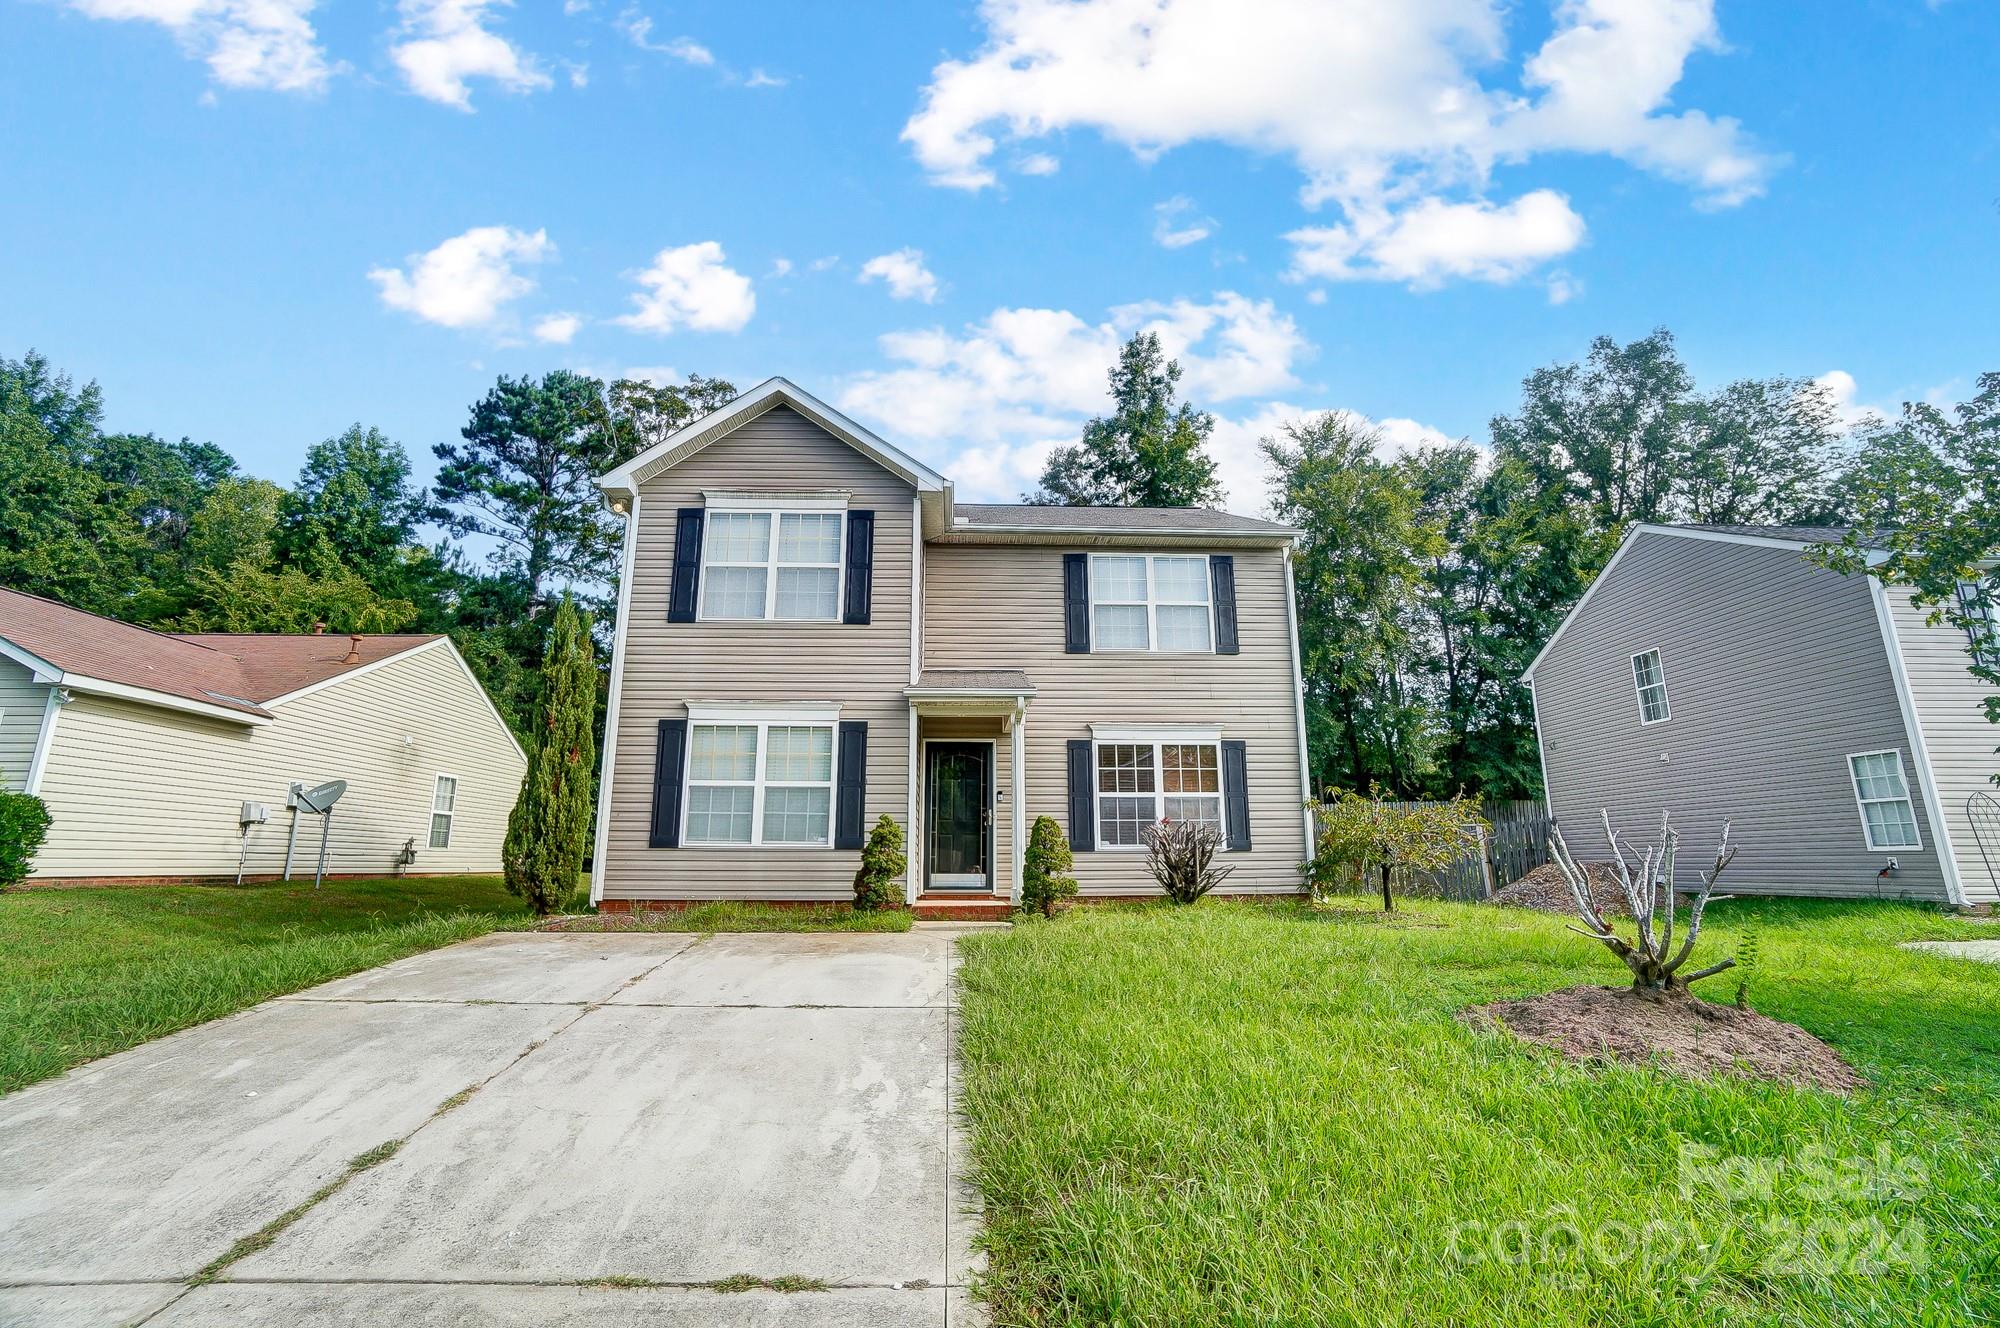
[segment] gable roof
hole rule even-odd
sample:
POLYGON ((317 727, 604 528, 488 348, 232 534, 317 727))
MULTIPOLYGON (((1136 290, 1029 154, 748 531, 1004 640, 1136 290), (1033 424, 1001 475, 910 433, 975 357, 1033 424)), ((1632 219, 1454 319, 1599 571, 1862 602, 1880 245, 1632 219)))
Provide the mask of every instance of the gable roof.
POLYGON ((274 716, 268 706, 309 687, 320 685, 442 639, 434 634, 361 635, 175 634, 158 632, 21 592, 0 588, 0 651, 33 670, 39 681, 76 690, 125 697, 248 724, 267 724, 274 716), (359 653, 359 661, 345 662, 350 650, 359 653))
POLYGON ((952 531, 959 534, 1001 533, 1040 533, 1120 535, 1155 533, 1287 538, 1300 533, 1285 524, 1204 507, 1119 507, 1012 504, 956 504, 952 531))
POLYGON ((629 499, 639 485, 779 405, 790 407, 886 469, 913 485, 921 494, 942 494, 949 503, 950 480, 782 377, 772 377, 721 408, 686 425, 595 480, 599 488, 615 498, 629 499))
POLYGON ((1816 545, 1841 542, 1853 528, 1842 526, 1730 525, 1708 524, 1671 525, 1639 523, 1630 528, 1613 555, 1561 621, 1557 629, 1520 677, 1531 682, 1534 672, 1553 649, 1629 549, 1642 535, 1653 534, 1768 548, 1803 550, 1816 545))

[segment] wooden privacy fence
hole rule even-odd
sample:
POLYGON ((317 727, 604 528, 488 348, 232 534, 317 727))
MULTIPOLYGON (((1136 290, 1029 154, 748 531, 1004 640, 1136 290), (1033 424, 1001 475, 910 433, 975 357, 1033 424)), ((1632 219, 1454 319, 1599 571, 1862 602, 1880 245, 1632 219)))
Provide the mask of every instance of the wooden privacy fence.
MULTIPOLYGON (((1401 867, 1392 872, 1392 888, 1404 894, 1462 900, 1477 900, 1486 897, 1488 890, 1505 886, 1548 862, 1548 813, 1538 800, 1490 800, 1481 804, 1481 812, 1492 828, 1481 837, 1472 826, 1467 828, 1465 854, 1452 865, 1438 872, 1420 872, 1401 867)), ((1389 804, 1404 809, 1443 804, 1404 800, 1389 804)), ((1376 880, 1355 880, 1356 889, 1376 889, 1376 880)))

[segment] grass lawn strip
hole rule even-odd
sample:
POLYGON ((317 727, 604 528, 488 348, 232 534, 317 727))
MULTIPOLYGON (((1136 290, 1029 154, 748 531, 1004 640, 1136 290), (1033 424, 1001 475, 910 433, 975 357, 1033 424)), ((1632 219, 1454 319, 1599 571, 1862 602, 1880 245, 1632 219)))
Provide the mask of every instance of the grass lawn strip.
POLYGON ((1416 903, 1390 921, 1353 904, 1320 911, 1289 904, 1093 909, 962 940, 960 1051, 974 1175, 984 1191, 990 1292, 1004 1324, 1599 1323, 1852 1325, 1993 1322, 2000 1302, 2000 970, 1897 949, 1901 940, 1982 935, 1980 925, 1904 904, 1737 900, 1711 906, 1703 953, 1732 954, 1754 933, 1759 961, 1747 976, 1751 1006, 1827 1039, 1868 1081, 1853 1098, 1737 1078, 1695 1080, 1644 1067, 1581 1065, 1459 1023, 1461 1008, 1588 982, 1623 985, 1624 972, 1555 916, 1477 906, 1416 903))

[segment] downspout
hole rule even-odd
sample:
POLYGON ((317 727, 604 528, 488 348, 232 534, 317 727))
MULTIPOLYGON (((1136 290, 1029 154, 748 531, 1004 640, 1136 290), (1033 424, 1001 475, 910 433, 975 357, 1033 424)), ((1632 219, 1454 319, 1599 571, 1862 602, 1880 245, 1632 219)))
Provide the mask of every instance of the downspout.
POLYGON ((1307 862, 1313 858, 1315 851, 1314 817, 1305 810, 1314 800, 1310 777, 1293 563, 1293 544, 1288 542, 1283 551, 1286 599, 1286 615, 1291 661, 1298 756, 1299 782, 1299 802, 1304 830, 1304 851, 1307 862))

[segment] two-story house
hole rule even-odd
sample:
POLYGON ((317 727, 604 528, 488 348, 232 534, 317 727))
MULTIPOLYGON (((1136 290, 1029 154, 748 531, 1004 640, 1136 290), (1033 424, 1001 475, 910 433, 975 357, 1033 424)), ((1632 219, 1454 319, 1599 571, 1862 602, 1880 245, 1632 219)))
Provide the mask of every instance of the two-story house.
POLYGON ((1027 829, 1042 814, 1063 825, 1085 897, 1155 894, 1139 830, 1163 817, 1204 819, 1222 831, 1229 892, 1294 892, 1310 846, 1289 528, 1208 509, 1115 509, 956 504, 951 481, 783 379, 772 379, 598 479, 626 528, 594 856, 593 900, 606 909, 703 899, 848 900, 867 832, 886 813, 906 829, 909 901, 922 915, 977 916, 1017 901, 1027 829))

